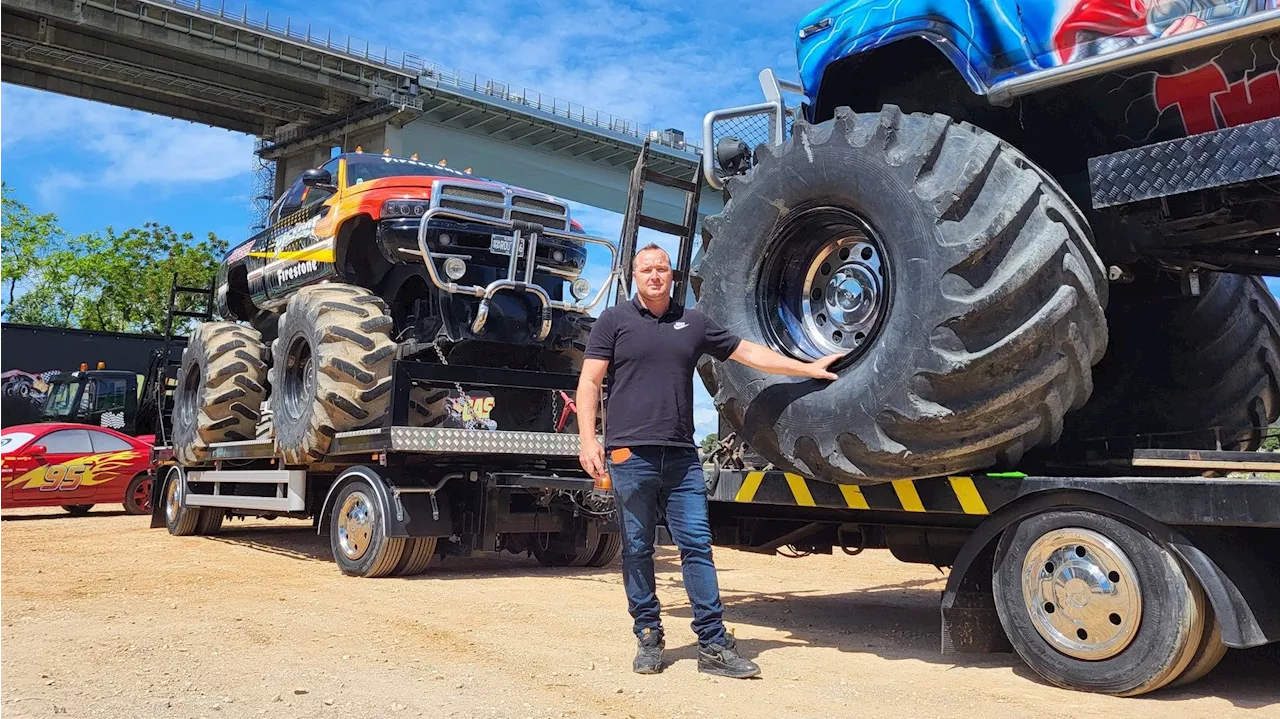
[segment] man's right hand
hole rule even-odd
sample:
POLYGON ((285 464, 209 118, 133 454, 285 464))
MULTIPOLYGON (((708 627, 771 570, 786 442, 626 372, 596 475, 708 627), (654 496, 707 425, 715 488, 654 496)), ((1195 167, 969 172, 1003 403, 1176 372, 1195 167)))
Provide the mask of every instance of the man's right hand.
POLYGON ((603 446, 597 438, 593 436, 581 440, 580 448, 580 464, 587 473, 595 479, 603 479, 606 475, 605 454, 603 446))

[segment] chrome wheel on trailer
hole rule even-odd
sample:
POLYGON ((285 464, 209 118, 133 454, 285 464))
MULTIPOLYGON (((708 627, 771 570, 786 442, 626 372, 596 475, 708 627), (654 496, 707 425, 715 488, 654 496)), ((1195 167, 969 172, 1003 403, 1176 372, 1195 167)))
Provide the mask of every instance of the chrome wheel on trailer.
POLYGON ((1168 547, 1135 528, 1110 517, 1086 511, 1050 511, 1027 518, 1005 531, 996 549, 992 587, 999 620, 1016 652, 1043 678, 1065 688, 1131 696, 1157 690, 1188 672, 1211 668, 1212 655, 1195 662, 1197 655, 1212 652, 1210 612, 1207 599, 1197 579, 1168 547))
POLYGON ((363 475, 354 475, 362 478, 349 481, 338 490, 327 519, 332 552, 335 562, 344 574, 365 577, 379 577, 392 575, 400 566, 408 545, 406 537, 387 537, 386 524, 375 489, 363 475))
POLYGON ((352 492, 346 499, 338 514, 337 521, 337 541, 342 553, 350 560, 359 560, 367 551, 372 538, 373 531, 372 527, 373 511, 368 497, 362 492, 352 492))
POLYGON ((183 469, 179 466, 175 465, 170 467, 166 474, 164 492, 164 509, 167 528, 170 534, 177 536, 188 536, 198 534, 198 527, 201 517, 199 509, 182 507, 182 499, 185 488, 184 483, 185 475, 183 469))
POLYGON ((1104 535, 1086 529, 1070 528, 1050 532, 1040 537, 1028 551, 1023 562, 1023 599, 1034 627, 1055 649, 1069 656, 1086 660, 1099 660, 1114 656, 1130 645, 1137 631, 1142 612, 1142 594, 1134 567, 1122 550, 1104 535))

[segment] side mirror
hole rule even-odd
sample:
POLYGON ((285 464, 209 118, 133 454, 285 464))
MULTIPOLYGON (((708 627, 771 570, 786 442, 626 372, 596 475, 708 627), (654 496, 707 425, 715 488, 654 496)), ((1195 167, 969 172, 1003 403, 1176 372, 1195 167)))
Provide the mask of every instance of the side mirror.
POLYGON ((333 190, 337 189, 330 172, 321 168, 312 168, 304 171, 301 176, 303 184, 309 187, 320 189, 333 190))
POLYGON ((42 444, 31 445, 25 453, 32 456, 39 456, 47 454, 47 447, 42 444))

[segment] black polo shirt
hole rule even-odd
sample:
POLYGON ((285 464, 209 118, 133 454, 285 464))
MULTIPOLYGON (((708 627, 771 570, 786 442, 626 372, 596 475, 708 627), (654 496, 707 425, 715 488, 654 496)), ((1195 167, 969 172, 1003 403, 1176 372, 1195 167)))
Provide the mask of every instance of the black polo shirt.
POLYGON ((636 297, 629 301, 606 309, 594 324, 585 353, 586 358, 607 360, 606 449, 649 445, 694 446, 693 397, 693 377, 698 359, 705 353, 725 362, 742 341, 696 309, 683 309, 673 304, 661 317, 655 317, 636 297))

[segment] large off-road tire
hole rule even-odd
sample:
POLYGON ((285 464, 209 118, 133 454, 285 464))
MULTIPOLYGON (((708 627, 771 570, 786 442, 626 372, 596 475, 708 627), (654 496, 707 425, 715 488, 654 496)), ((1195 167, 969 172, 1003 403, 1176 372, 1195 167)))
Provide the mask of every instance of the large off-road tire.
POLYGON ((205 460, 210 443, 253 439, 266 389, 267 371, 267 350, 258 332, 250 327, 230 322, 209 322, 198 325, 183 352, 180 369, 177 373, 173 415, 173 440, 175 457, 184 464, 195 464, 205 460))
POLYGON ((941 475, 1015 463, 1028 448, 1058 440, 1065 412, 1084 404, 1091 391, 1091 365, 1101 359, 1107 343, 1105 278, 1087 226, 1066 194, 1018 151, 984 131, 940 115, 906 115, 888 105, 880 113, 856 114, 842 107, 833 120, 814 126, 799 121, 783 146, 761 146, 757 165, 747 178, 731 178, 724 213, 704 221, 704 252, 695 273, 699 309, 731 331, 805 360, 847 350, 835 381, 805 381, 762 373, 739 363, 705 362, 699 369, 722 414, 748 445, 776 466, 844 484, 941 475))
POLYGON ((1006 531, 999 543, 993 568, 993 594, 999 619, 1014 649, 1037 673, 1054 684, 1065 688, 1126 696, 1146 693, 1167 685, 1193 666, 1205 635, 1208 601, 1199 583, 1168 548, 1116 519, 1084 511, 1037 514, 1006 531))
POLYGON ((1280 416, 1280 308, 1262 280, 1258 277, 1201 272, 1200 296, 1182 296, 1177 278, 1145 273, 1132 284, 1114 286, 1108 313, 1113 339, 1104 358, 1095 369, 1095 394, 1082 410, 1067 417, 1061 454, 1109 451, 1117 454, 1138 447, 1173 447, 1197 449, 1257 450, 1266 428, 1280 416))
POLYGON ((416 427, 437 427, 443 424, 448 417, 448 406, 449 390, 432 386, 416 386, 411 389, 409 397, 409 425, 416 427))
POLYGON ((390 336, 392 321, 384 301, 364 288, 338 284, 325 284, 302 288, 289 301, 279 323, 279 334, 272 346, 272 365, 269 376, 272 389, 270 401, 277 446, 287 464, 299 466, 323 458, 335 434, 381 423, 389 408, 395 345, 390 336))

